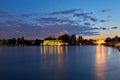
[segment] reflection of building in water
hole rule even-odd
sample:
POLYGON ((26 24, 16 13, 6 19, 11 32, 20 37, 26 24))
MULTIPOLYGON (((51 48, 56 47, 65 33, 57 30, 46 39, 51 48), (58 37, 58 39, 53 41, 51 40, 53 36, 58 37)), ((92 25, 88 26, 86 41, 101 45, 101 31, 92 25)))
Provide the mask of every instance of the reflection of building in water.
POLYGON ((47 70, 49 66, 49 69, 53 69, 53 66, 55 66, 55 71, 53 71, 53 74, 57 75, 53 78, 56 80, 63 80, 64 78, 64 70, 65 66, 64 68, 66 58, 64 56, 65 53, 69 51, 65 51, 69 49, 66 49, 69 47, 67 46, 40 46, 40 52, 42 56, 43 59, 44 57, 45 61, 43 65, 42 64, 43 69, 45 67, 47 70), (47 58, 47 60, 45 59, 49 56, 49 61, 47 58))
POLYGON ((105 74, 106 66, 106 58, 105 47, 100 45, 98 46, 96 46, 96 50, 95 63, 95 70, 96 80, 105 80, 106 72, 105 74))
POLYGON ((67 46, 41 46, 41 50, 40 48, 41 54, 61 54, 69 52, 67 51, 67 49, 68 51, 67 46))
POLYGON ((43 45, 64 45, 63 41, 61 40, 44 40, 43 45))

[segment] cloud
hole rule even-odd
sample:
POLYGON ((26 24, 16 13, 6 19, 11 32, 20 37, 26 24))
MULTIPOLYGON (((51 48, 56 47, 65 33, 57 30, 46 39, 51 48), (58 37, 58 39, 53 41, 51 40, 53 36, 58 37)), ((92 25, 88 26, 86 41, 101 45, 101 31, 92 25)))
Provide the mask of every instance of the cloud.
POLYGON ((19 37, 23 36, 27 38, 28 39, 42 38, 54 35, 57 36, 58 36, 60 32, 66 33, 67 32, 69 34, 75 34, 79 35, 81 34, 87 36, 85 35, 89 36, 92 35, 96 35, 100 34, 97 32, 93 32, 92 34, 92 30, 95 30, 90 27, 84 26, 85 25, 78 26, 69 24, 63 25, 65 24, 61 25, 63 24, 57 25, 59 24, 55 25, 49 25, 45 27, 40 26, 36 26, 27 24, 20 24, 18 25, 22 27, 14 27, 10 26, 4 27, 0 27, 0 33, 1 31, 0 37, 3 38, 8 38, 19 37))
POLYGON ((100 20, 100 22, 105 22, 105 20, 100 20))
POLYGON ((103 27, 95 27, 91 29, 95 30, 109 30, 109 28, 103 27))
POLYGON ((93 12, 82 12, 81 9, 72 9, 70 10, 61 11, 57 12, 47 13, 47 15, 45 14, 31 13, 33 14, 25 14, 25 13, 18 15, 12 15, 11 13, 7 12, 0 12, 0 16, 4 17, 2 18, 0 18, 0 38, 6 38, 19 37, 23 36, 29 39, 42 38, 47 37, 51 35, 56 35, 57 37, 60 32, 71 34, 83 35, 87 36, 94 35, 99 35, 99 31, 97 30, 108 30, 107 28, 103 27, 97 28, 99 27, 95 27, 97 22, 101 23, 105 21, 99 21, 102 19, 97 18, 93 12), (8 16, 10 17, 11 15, 11 18, 8 18, 8 16))
POLYGON ((52 23, 70 23, 74 21, 62 19, 51 17, 47 17, 49 18, 40 18, 35 20, 39 22, 52 23))
POLYGON ((27 17, 38 16, 40 14, 36 13, 32 13, 34 14, 21 14, 22 17, 27 17))
POLYGON ((93 12, 89 12, 85 13, 81 12, 82 13, 76 13, 72 16, 82 18, 88 20, 89 20, 89 19, 93 21, 92 18, 96 19, 93 15, 92 16, 93 12))
POLYGON ((109 12, 111 10, 109 9, 105 9, 101 10, 101 12, 109 12))
POLYGON ((86 22, 85 21, 84 25, 88 26, 92 25, 90 23, 86 22))
POLYGON ((91 33, 93 32, 91 31, 94 30, 90 27, 84 26, 85 25, 77 26, 78 25, 65 24, 66 25, 62 24, 64 25, 50 25, 48 26, 49 27, 43 28, 47 35, 47 33, 50 33, 51 35, 58 34, 61 32, 67 32, 69 34, 76 34, 81 35, 79 34, 85 35, 97 35, 99 33, 97 32, 96 31, 97 34, 94 33, 96 32, 91 33), (90 32, 91 34, 89 34, 90 32))
POLYGON ((12 16, 10 12, 0 11, 0 18, 9 17, 10 18, 12 16))
POLYGON ((99 28, 103 30, 108 30, 108 28, 104 27, 99 28))
POLYGON ((83 33, 87 36, 96 35, 100 35, 100 33, 91 31, 87 32, 85 32, 83 33))
POLYGON ((89 17, 88 15, 92 15, 93 13, 94 12, 89 12, 85 13, 81 12, 82 13, 75 13, 74 16, 81 17, 81 16, 86 17, 90 18, 89 17))
POLYGON ((111 29, 117 29, 119 27, 111 27, 111 29))
POLYGON ((89 19, 92 21, 95 22, 99 21, 98 20, 98 19, 93 17, 89 19))
POLYGON ((55 12, 49 13, 49 15, 55 15, 66 14, 70 14, 74 13, 78 11, 83 11, 80 9, 70 9, 72 10, 67 10, 55 12))

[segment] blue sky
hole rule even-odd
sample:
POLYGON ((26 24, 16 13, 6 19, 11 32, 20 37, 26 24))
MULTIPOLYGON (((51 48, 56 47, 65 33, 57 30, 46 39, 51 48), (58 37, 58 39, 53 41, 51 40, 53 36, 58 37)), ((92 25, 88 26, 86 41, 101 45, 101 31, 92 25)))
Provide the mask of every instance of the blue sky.
POLYGON ((1 39, 5 38, 19 37, 23 36, 27 38, 28 39, 43 38, 52 35, 58 36, 60 32, 71 34, 81 35, 87 38, 104 38, 108 36, 111 37, 115 36, 120 34, 120 22, 119 24, 120 18, 119 19, 120 13, 120 9, 119 11, 120 4, 119 6, 120 1, 118 0, 0 0, 0 37, 1 39))

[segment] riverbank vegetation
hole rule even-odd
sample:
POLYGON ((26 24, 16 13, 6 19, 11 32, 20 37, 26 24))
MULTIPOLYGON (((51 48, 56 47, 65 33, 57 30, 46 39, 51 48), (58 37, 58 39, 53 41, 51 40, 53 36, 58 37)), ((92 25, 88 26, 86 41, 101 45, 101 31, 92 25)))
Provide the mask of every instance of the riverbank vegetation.
POLYGON ((116 36, 112 38, 109 37, 105 39, 107 40, 105 40, 106 44, 105 43, 106 46, 115 47, 120 50, 120 36, 119 38, 116 34, 116 36))
POLYGON ((91 39, 85 39, 81 36, 77 36, 73 34, 73 35, 64 34, 62 35, 57 38, 56 38, 53 36, 46 37, 46 38, 42 40, 38 39, 32 40, 26 40, 24 37, 18 38, 4 39, 0 40, 0 45, 3 46, 35 46, 33 45, 39 46, 43 44, 45 40, 60 40, 64 43, 67 43, 67 45, 94 45, 95 40, 91 39))
MULTIPOLYGON (((19 38, 4 39, 0 40, 0 46, 38 46, 43 45, 44 41, 47 40, 55 40, 53 41, 57 40, 61 40, 62 42, 67 44, 68 45, 97 45, 96 41, 97 42, 99 41, 92 39, 85 39, 81 36, 77 36, 73 34, 73 35, 64 34, 60 36, 56 38, 57 37, 51 36, 47 37, 42 40, 38 39, 32 40, 28 40, 23 37, 19 38)), ((112 38, 109 37, 104 40, 106 42, 102 45, 113 47, 117 47, 120 51, 120 37, 116 36, 112 38)))

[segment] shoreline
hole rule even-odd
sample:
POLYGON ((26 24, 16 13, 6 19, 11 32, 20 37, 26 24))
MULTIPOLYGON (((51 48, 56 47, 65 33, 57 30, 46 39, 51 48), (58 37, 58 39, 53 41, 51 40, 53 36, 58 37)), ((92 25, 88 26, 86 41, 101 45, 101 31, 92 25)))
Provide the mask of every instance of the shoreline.
MULTIPOLYGON (((96 45, 28 45, 30 46, 94 46, 96 45)), ((120 52, 120 46, 116 46, 104 45, 105 46, 110 47, 114 47, 118 49, 120 52)), ((11 47, 8 45, 0 45, 0 48, 2 46, 6 46, 11 47)), ((27 45, 22 45, 24 46, 20 45, 18 45, 23 47, 27 46, 29 46, 27 45)), ((13 46, 12 44, 13 47, 19 46, 17 45, 13 46)))
POLYGON ((120 52, 120 46, 119 46, 117 47, 116 47, 120 52))
POLYGON ((120 51, 120 46, 110 45, 103 45, 109 47, 114 47, 120 51))

